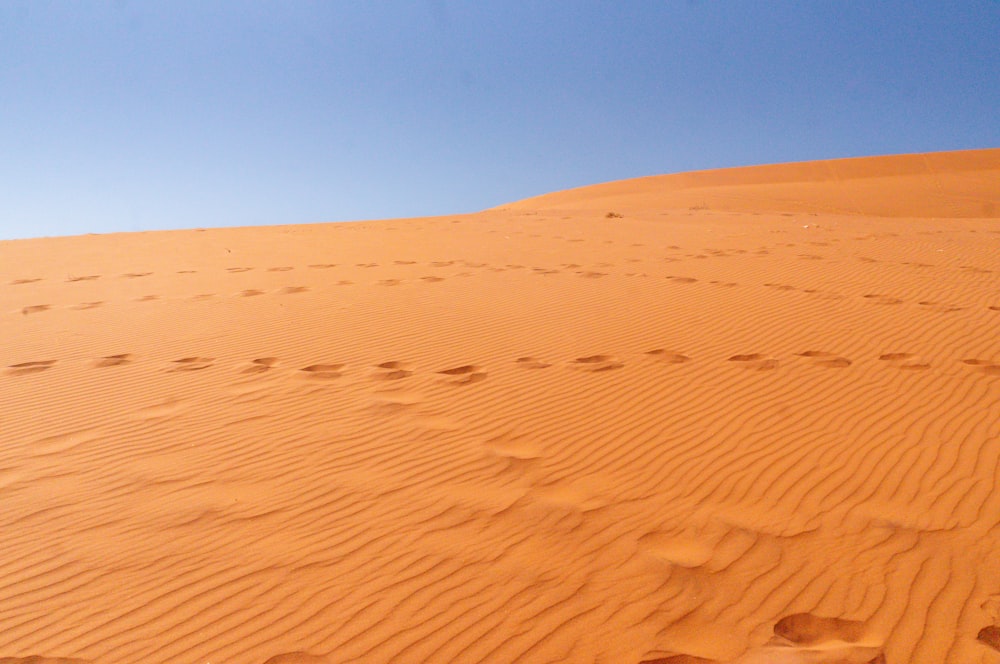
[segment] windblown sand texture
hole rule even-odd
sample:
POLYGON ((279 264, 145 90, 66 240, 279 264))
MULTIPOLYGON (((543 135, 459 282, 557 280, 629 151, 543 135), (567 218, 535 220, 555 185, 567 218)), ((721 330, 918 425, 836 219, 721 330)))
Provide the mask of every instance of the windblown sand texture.
POLYGON ((0 663, 332 664, 344 662, 829 663, 1000 663, 1000 149, 733 169, 631 180, 552 194, 472 215, 359 223, 85 236, 0 242, 0 663))

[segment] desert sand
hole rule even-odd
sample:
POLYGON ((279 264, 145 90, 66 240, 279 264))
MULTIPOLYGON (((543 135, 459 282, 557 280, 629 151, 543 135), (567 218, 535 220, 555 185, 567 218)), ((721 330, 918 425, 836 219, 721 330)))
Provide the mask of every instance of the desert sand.
POLYGON ((474 214, 368 222, 63 237, 0 242, 0 663, 334 664, 342 662, 857 663, 1000 663, 1000 149, 765 166, 652 177, 553 193, 474 214))

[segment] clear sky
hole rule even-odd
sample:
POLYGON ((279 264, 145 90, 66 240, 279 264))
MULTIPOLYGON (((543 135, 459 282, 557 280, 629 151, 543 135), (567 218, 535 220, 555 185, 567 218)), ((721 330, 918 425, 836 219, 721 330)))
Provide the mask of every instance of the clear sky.
POLYGON ((233 1, 0 1, 0 238, 156 229, 352 220, 471 212, 554 190, 625 178, 707 168, 879 154, 1000 147, 1000 3, 996 0, 795 0, 613 0, 233 1))

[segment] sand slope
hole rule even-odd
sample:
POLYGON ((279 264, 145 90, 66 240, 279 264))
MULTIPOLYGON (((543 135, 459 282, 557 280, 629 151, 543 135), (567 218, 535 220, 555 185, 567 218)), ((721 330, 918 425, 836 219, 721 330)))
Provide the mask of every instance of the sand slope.
POLYGON ((0 661, 297 664, 353 662, 890 662, 1000 662, 1000 200, 1000 150, 741 169, 615 183, 547 196, 472 215, 363 223, 89 236, 0 243, 0 530, 0 661))

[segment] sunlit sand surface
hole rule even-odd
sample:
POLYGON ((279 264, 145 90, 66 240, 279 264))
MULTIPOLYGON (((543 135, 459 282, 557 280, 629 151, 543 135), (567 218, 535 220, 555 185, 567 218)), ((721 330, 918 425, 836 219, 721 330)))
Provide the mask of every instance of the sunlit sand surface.
POLYGON ((476 214, 357 223, 87 236, 0 242, 0 663, 93 663, 332 664, 344 662, 859 663, 1000 663, 1000 149, 759 167, 646 178, 551 194, 476 214))

